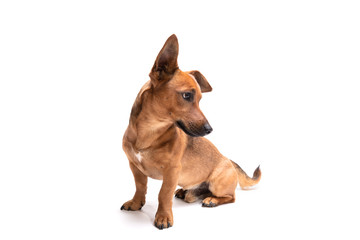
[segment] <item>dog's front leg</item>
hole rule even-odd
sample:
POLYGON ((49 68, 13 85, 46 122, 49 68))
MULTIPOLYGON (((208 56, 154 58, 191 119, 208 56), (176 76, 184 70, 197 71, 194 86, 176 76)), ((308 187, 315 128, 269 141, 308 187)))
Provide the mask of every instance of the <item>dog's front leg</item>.
POLYGON ((131 210, 133 211, 140 210, 145 203, 145 197, 147 189, 147 176, 146 176, 132 163, 130 163, 130 167, 133 173, 136 187, 136 191, 134 195, 132 200, 130 200, 122 205, 121 210, 131 210))
POLYGON ((181 167, 171 167, 164 170, 163 177, 163 183, 159 193, 158 200, 159 198, 159 204, 154 223, 156 227, 160 229, 172 227, 173 223, 172 202, 174 192, 178 183, 178 180, 181 167))

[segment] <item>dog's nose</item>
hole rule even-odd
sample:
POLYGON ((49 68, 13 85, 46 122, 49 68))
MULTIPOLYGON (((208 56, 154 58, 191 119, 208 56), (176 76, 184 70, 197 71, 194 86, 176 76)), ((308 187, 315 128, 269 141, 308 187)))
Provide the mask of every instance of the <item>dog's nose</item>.
POLYGON ((206 134, 210 134, 213 130, 209 123, 205 123, 204 128, 204 130, 206 134))

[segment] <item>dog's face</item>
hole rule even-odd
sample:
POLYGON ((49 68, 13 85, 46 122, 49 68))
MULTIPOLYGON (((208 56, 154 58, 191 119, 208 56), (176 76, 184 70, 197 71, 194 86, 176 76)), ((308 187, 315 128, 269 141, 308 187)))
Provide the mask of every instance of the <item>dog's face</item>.
POLYGON ((208 92, 212 90, 210 85, 202 74, 198 71, 183 72, 179 69, 177 64, 178 48, 178 42, 176 36, 172 35, 166 42, 159 54, 157 58, 150 74, 153 91, 154 100, 156 101, 157 111, 161 112, 162 116, 166 116, 166 120, 169 120, 173 122, 187 134, 194 137, 199 136, 203 136, 210 133, 212 129, 199 107, 199 102, 202 96, 202 92, 208 92))
POLYGON ((202 96, 201 88, 193 74, 184 72, 180 70, 176 70, 173 77, 162 86, 158 87, 154 92, 161 103, 161 107, 165 110, 164 114, 188 135, 193 136, 203 136, 210 133, 212 129, 203 113, 202 112, 199 107, 199 102, 202 96))

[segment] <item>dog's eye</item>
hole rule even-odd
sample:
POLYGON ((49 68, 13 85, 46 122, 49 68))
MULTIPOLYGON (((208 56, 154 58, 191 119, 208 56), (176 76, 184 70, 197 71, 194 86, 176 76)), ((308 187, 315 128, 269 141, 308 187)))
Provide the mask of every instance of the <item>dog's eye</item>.
POLYGON ((182 93, 183 100, 184 99, 187 101, 192 101, 193 99, 193 93, 189 92, 186 92, 182 93))

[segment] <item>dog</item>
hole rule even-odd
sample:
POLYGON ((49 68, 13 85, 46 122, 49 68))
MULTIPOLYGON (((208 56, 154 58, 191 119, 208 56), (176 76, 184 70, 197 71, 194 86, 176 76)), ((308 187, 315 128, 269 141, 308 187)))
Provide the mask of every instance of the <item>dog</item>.
POLYGON ((154 225, 161 230, 173 226, 172 200, 174 195, 189 203, 202 199, 202 207, 213 207, 227 203, 235 202, 235 190, 238 184, 245 189, 258 183, 262 175, 259 167, 254 171, 252 178, 247 175, 238 164, 223 156, 211 142, 203 137, 213 130, 206 118, 198 106, 203 93, 210 92, 212 88, 205 77, 197 70, 184 72, 179 69, 177 61, 179 49, 179 45, 176 35, 170 35, 157 57, 149 75, 150 79, 141 89, 137 96, 132 108, 128 127, 123 138, 123 149, 127 156, 131 170, 134 176, 136 188, 133 198, 122 205, 121 210, 140 210, 145 203, 145 197, 147 190, 147 178, 149 177, 163 181, 158 197, 159 205, 155 216, 154 225), (177 184, 182 187, 175 192, 177 184))

